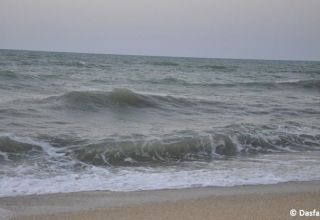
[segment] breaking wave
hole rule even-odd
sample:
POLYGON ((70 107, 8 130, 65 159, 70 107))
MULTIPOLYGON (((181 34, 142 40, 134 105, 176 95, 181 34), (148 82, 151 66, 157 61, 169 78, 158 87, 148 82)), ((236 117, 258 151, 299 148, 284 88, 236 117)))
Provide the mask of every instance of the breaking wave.
POLYGON ((51 157, 55 157, 60 156, 60 154, 56 152, 56 150, 48 143, 44 141, 37 141, 29 137, 20 137, 15 135, 9 134, 2 134, 0 137, 0 163, 2 160, 9 161, 15 161, 27 158, 28 157, 32 157, 37 155, 38 157, 42 154, 45 154, 51 157))
POLYGON ((96 165, 122 165, 147 163, 158 162, 200 160, 211 160, 223 156, 236 156, 266 153, 274 153, 313 150, 320 150, 320 135, 296 134, 290 134, 271 132, 268 134, 263 135, 256 133, 247 133, 243 131, 238 132, 224 131, 225 132, 208 133, 176 138, 167 138, 144 141, 124 141, 118 142, 107 140, 94 144, 87 145, 77 149, 72 153, 78 159, 83 162, 96 165))
POLYGON ((13 136, 0 136, 0 158, 14 160, 20 159, 29 155, 40 154, 44 154, 54 158, 65 156, 81 163, 98 166, 106 166, 141 165, 166 162, 197 161, 205 161, 212 160, 222 157, 239 156, 259 154, 304 151, 309 151, 320 150, 320 134, 313 134, 308 131, 301 131, 294 127, 290 128, 277 129, 266 127, 257 127, 246 125, 235 125, 218 130, 210 131, 199 133, 188 131, 171 134, 159 137, 148 137, 144 136, 128 138, 119 137, 117 138, 107 138, 103 140, 86 142, 87 141, 76 141, 71 138, 67 139, 59 138, 46 138, 46 140, 36 141, 30 138, 24 138, 13 136))

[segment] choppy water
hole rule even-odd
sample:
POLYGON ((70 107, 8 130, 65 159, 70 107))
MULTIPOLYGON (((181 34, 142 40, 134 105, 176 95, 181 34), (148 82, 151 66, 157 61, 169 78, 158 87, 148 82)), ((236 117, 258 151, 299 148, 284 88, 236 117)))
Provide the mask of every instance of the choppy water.
POLYGON ((0 196, 90 190, 112 190, 117 191, 205 186, 229 186, 233 185, 273 183, 296 180, 320 180, 320 62, 303 62, 178 58, 57 53, 0 50, 0 196))

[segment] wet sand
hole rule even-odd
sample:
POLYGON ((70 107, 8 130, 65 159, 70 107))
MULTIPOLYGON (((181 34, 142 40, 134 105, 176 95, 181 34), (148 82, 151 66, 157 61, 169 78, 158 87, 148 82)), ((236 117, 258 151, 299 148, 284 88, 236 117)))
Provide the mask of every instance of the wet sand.
MULTIPOLYGON (((221 220, 238 219, 242 220, 259 219, 306 219, 306 217, 291 217, 289 211, 292 209, 301 210, 320 210, 320 181, 312 182, 294 182, 270 185, 241 186, 231 187, 215 187, 184 189, 131 192, 111 192, 101 191, 87 192, 67 193, 32 196, 24 196, 0 198, 0 213, 3 218, 22 220, 58 220, 62 219, 75 220, 130 219, 134 220, 147 219, 153 220, 168 219, 186 220, 197 219, 210 219, 221 220)), ((308 219, 317 219, 320 217, 308 217, 308 219)))

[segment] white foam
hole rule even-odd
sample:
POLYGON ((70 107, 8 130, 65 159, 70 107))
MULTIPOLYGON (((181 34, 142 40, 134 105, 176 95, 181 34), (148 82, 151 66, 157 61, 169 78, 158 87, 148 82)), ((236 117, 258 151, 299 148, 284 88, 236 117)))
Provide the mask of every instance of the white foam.
POLYGON ((299 157, 294 158, 289 154, 284 154, 276 156, 274 155, 266 155, 244 161, 238 160, 219 160, 209 164, 205 163, 199 163, 195 166, 189 163, 184 166, 174 167, 164 167, 146 168, 139 167, 106 168, 92 167, 80 173, 70 172, 66 172, 56 175, 36 176, 40 173, 33 172, 34 174, 26 174, 26 168, 20 168, 20 175, 16 176, 2 176, 0 179, 0 196, 11 196, 33 194, 40 194, 97 190, 124 191, 149 190, 175 188, 185 188, 197 186, 228 186, 258 184, 268 184, 291 181, 320 180, 320 167, 319 154, 303 154, 299 157))
POLYGON ((7 153, 3 152, 0 151, 0 156, 4 158, 4 160, 8 161, 9 159, 7 153))
POLYGON ((34 140, 29 137, 22 137, 16 136, 13 134, 8 134, 7 136, 11 139, 18 142, 28 144, 39 146, 40 146, 45 153, 47 153, 47 155, 55 157, 61 156, 64 154, 62 153, 58 153, 50 144, 45 142, 37 141, 34 140))
POLYGON ((283 83, 297 83, 303 81, 300 79, 290 79, 286 80, 280 80, 275 82, 278 83, 280 84, 283 83))

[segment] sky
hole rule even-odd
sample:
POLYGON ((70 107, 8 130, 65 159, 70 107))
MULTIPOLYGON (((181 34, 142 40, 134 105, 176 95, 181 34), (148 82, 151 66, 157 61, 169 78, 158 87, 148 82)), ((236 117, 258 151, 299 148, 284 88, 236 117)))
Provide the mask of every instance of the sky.
POLYGON ((96 53, 197 57, 232 58, 276 59, 295 60, 320 60, 320 0, 0 0, 0 49, 15 49, 96 53))

